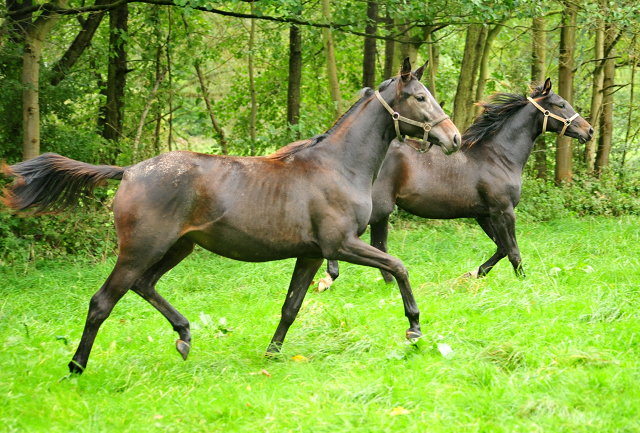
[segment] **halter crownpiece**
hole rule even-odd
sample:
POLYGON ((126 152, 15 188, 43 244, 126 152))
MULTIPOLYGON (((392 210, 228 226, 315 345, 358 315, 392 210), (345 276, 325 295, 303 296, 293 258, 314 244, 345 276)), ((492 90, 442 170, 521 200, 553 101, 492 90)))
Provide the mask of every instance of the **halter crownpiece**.
POLYGON ((574 119, 580 115, 576 112, 572 117, 568 118, 564 118, 554 114, 540 106, 535 100, 530 97, 526 98, 538 109, 543 112, 544 116, 542 134, 545 134, 548 117, 551 117, 564 123, 564 126, 562 130, 559 135, 561 137, 563 136, 566 130, 571 124, 574 119))
POLYGON ((425 133, 423 139, 422 152, 427 152, 431 147, 427 148, 427 142, 428 132, 435 126, 450 117, 446 114, 430 122, 419 122, 402 116, 391 108, 387 102, 383 99, 378 90, 374 93, 378 99, 391 115, 393 120, 398 141, 405 143, 399 128, 399 120, 409 124, 423 128, 425 133))

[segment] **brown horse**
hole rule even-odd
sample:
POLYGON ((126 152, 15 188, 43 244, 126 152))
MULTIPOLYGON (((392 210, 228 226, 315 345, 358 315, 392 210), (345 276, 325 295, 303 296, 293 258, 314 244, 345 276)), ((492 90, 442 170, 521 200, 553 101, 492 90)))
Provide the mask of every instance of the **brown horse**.
MULTIPOLYGON (((410 328, 406 332, 407 338, 420 337, 419 311, 411 290, 406 269, 401 262, 358 239, 366 228, 372 208, 371 193, 372 185, 396 131, 392 117, 371 89, 366 89, 362 98, 325 134, 289 145, 266 157, 228 157, 178 151, 170 152, 129 167, 93 166, 49 153, 4 169, 5 173, 18 178, 5 193, 4 203, 14 209, 33 209, 37 212, 56 212, 77 203, 78 197, 106 179, 122 179, 114 200, 114 216, 119 249, 116 265, 105 283, 92 298, 82 338, 69 367, 71 372, 80 373, 85 369, 97 332, 116 304, 130 289, 145 299, 165 316, 179 335, 176 346, 183 359, 187 358, 191 342, 189 321, 154 290, 157 281, 192 252, 195 244, 222 256, 252 262, 297 258, 279 325, 267 351, 277 353, 300 308, 311 281, 325 258, 378 268, 393 274, 399 284, 410 328)), ((419 81, 426 65, 413 72, 407 58, 399 76, 380 85, 380 97, 399 115, 420 122, 421 127, 408 123, 399 123, 400 133, 420 137, 428 130, 428 138, 437 142, 448 152, 456 151, 460 143, 459 132, 424 86, 419 81)))
MULTIPOLYGON (((458 154, 447 158, 437 149, 427 153, 419 153, 410 147, 394 141, 391 145, 373 189, 373 208, 371 218, 371 244, 382 251, 387 252, 388 220, 396 205, 410 213, 424 218, 437 219, 474 218, 497 247, 497 252, 477 269, 464 276, 484 277, 501 259, 507 255, 517 274, 524 276, 515 230, 515 208, 520 200, 523 169, 531 153, 536 138, 547 130, 576 138, 583 143, 591 138, 594 130, 565 100, 551 90, 551 82, 548 78, 543 86, 534 88, 529 98, 515 94, 495 94, 490 102, 480 104, 484 109, 469 129, 463 134, 463 144, 458 154)), ((338 263, 329 260, 327 273, 334 279, 338 277, 338 263)), ((393 280, 391 275, 382 270, 383 277, 388 283, 393 280)), ((419 149, 419 143, 413 145, 419 149)))

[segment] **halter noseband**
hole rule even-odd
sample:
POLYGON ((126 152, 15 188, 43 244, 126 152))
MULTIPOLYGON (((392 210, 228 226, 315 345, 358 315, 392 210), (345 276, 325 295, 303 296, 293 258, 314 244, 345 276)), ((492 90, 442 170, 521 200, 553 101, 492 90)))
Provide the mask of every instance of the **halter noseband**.
POLYGON ((574 119, 580 115, 576 112, 572 117, 568 118, 564 118, 554 114, 540 106, 535 100, 530 97, 526 98, 538 109, 543 112, 544 116, 542 134, 545 134, 548 117, 552 117, 557 120, 563 122, 564 126, 562 130, 559 135, 559 138, 563 136, 566 130, 571 124, 574 119))
POLYGON ((428 132, 435 126, 450 117, 446 114, 430 122, 426 122, 422 123, 402 116, 391 108, 381 96, 378 90, 375 94, 377 98, 391 115, 394 122, 395 129, 398 140, 404 143, 399 127, 399 120, 409 124, 423 128, 424 130, 423 142, 421 152, 428 152, 431 146, 427 147, 428 132))

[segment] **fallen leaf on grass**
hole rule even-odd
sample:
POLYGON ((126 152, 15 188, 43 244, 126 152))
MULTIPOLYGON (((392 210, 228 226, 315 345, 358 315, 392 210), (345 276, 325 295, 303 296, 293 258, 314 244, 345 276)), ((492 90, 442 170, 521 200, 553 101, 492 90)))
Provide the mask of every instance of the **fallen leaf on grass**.
POLYGON ((266 376, 270 378, 271 376, 271 375, 267 370, 263 369, 259 371, 261 372, 250 372, 249 374, 253 376, 253 375, 257 375, 261 374, 266 376))
POLYGON ((159 420, 159 419, 163 419, 165 417, 162 415, 156 415, 155 414, 154 419, 159 420))
POLYGON ((449 355, 453 353, 453 351, 451 347, 448 344, 444 343, 437 343, 437 347, 443 357, 447 357, 449 355))
POLYGON ((407 415, 411 413, 411 411, 403 408, 404 407, 398 406, 400 407, 393 408, 390 414, 390 416, 407 415))
POLYGON ((297 355, 292 357, 292 359, 296 362, 304 362, 308 360, 309 359, 302 355, 297 355))

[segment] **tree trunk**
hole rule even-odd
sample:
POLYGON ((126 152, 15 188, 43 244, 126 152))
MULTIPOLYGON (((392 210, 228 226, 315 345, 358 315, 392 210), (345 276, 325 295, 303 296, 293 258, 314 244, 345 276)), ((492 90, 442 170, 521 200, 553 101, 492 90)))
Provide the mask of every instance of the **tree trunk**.
MULTIPOLYGON (((595 62, 595 69, 593 75, 593 82, 589 121, 594 130, 593 138, 585 144, 584 157, 584 161, 590 171, 594 169, 596 145, 600 127, 600 121, 603 98, 604 67, 598 67, 603 66, 604 60, 595 62)), ((594 59, 603 59, 605 47, 604 27, 604 23, 601 19, 595 32, 594 59)), ((605 11, 607 8, 608 0, 600 0, 601 6, 605 11)))
MULTIPOLYGON (((575 36, 576 23, 577 17, 577 11, 575 3, 566 2, 564 6, 562 18, 561 36, 559 50, 559 80, 557 93, 566 100, 569 104, 573 104, 573 91, 575 36)), ((557 138, 556 164, 555 171, 555 182, 558 184, 565 182, 571 182, 573 171, 573 139, 567 136, 557 138)))
MULTIPOLYGON (((93 37, 103 18, 106 11, 92 12, 83 23, 80 31, 65 53, 60 59, 52 68, 52 75, 49 79, 52 86, 58 85, 64 78, 75 64, 78 59, 90 44, 93 37)), ((95 0, 95 6, 109 4, 110 0, 95 0)))
POLYGON ((290 27, 289 58, 289 66, 287 104, 287 121, 289 125, 295 125, 299 123, 300 103, 301 74, 302 70, 302 45, 300 27, 293 25, 290 27))
MULTIPOLYGON (((600 132, 598 140, 598 145, 594 167, 595 171, 599 175, 603 168, 609 165, 609 157, 612 143, 613 133, 613 108, 614 100, 613 95, 614 91, 615 65, 615 60, 610 58, 605 61, 604 67, 603 90, 603 98, 600 123, 600 132)), ((605 45, 610 46, 615 43, 615 28, 613 24, 607 24, 605 27, 605 45)), ((615 48, 612 48, 607 57, 611 57, 615 56, 615 48)))
MULTIPOLYGON (((255 145, 256 143, 256 128, 257 106, 256 90, 255 85, 254 75, 253 52, 255 44, 256 20, 254 17, 251 21, 249 44, 248 66, 249 72, 249 83, 251 100, 250 123, 251 155, 255 155, 256 151, 255 145)), ((251 14, 254 15, 254 2, 250 2, 251 10, 251 14)))
POLYGON ((173 104, 172 70, 171 51, 172 22, 172 7, 168 6, 168 30, 165 47, 166 47, 167 68, 169 89, 169 116, 168 123, 169 127, 168 129, 167 146, 169 151, 172 151, 173 131, 173 111, 174 113, 173 104))
POLYGON ((110 48, 107 84, 107 99, 105 109, 105 123, 103 133, 103 137, 107 139, 116 141, 120 139, 122 135, 124 112, 124 95, 126 83, 127 64, 126 39, 126 34, 128 31, 128 4, 125 4, 109 12, 110 36, 109 44, 110 48))
POLYGON ((432 42, 433 37, 432 36, 433 32, 430 28, 426 36, 429 63, 428 68, 428 87, 434 98, 437 102, 436 85, 436 81, 437 71, 439 63, 439 59, 437 46, 432 42))
POLYGON ((159 87, 166 74, 166 70, 161 72, 159 76, 156 77, 156 81, 149 96, 147 100, 140 119, 135 139, 134 138, 133 150, 132 163, 134 164, 137 162, 138 150, 143 128, 145 124, 145 121, 159 87))
POLYGON ((469 126, 473 111, 473 86, 477 73, 477 69, 479 53, 478 45, 482 38, 482 25, 478 24, 470 24, 467 28, 465 46, 454 103, 452 120, 460 130, 464 131, 469 126))
MULTIPOLYGON (((475 101, 480 101, 484 100, 484 95, 486 83, 488 76, 488 66, 491 49, 493 43, 503 27, 502 24, 497 24, 489 30, 484 44, 482 55, 480 61, 480 69, 476 92, 475 101)), ((480 113, 482 107, 476 106, 476 114, 480 113)))
POLYGON ((228 149, 225 137, 224 131, 219 125, 215 117, 206 83, 200 67, 196 61, 195 67, 199 80, 201 87, 202 92, 212 124, 214 129, 218 135, 220 142, 221 148, 224 155, 228 155, 228 149))
POLYGON ((630 135, 632 122, 633 118, 634 102, 634 97, 635 79, 636 71, 638 63, 638 53, 636 43, 636 39, 634 36, 633 45, 633 63, 631 75, 630 88, 629 106, 627 124, 624 146, 622 157, 620 165, 621 171, 620 176, 623 177, 624 173, 623 169, 626 161, 627 149, 629 142, 630 135))
MULTIPOLYGON (((322 31, 325 42, 325 46, 327 66, 327 71, 332 102, 334 106, 334 117, 338 120, 342 112, 342 106, 335 56, 333 39, 329 28, 323 28, 322 31)), ((329 23, 331 21, 330 0, 321 0, 322 4, 323 14, 329 23)))
MULTIPOLYGON (((376 39, 372 38, 365 38, 364 42, 363 65, 363 87, 375 88, 375 71, 376 67, 375 63, 376 55, 376 39)), ((367 14, 367 25, 364 32, 369 35, 375 35, 377 31, 378 11, 378 3, 375 1, 368 1, 367 14)))
MULTIPOLYGON (((545 26, 545 18, 543 16, 534 18, 533 19, 532 27, 533 31, 532 38, 532 57, 531 80, 536 85, 542 84, 545 80, 546 37, 545 26)), ((537 179, 547 179, 547 153, 546 138, 544 134, 538 137, 534 145, 535 163, 534 167, 537 179)))
MULTIPOLYGON (((45 39, 58 20, 60 15, 44 11, 32 24, 30 20, 26 23, 22 72, 23 134, 23 159, 27 160, 38 156, 40 151, 40 118, 39 95, 39 75, 41 55, 45 39)), ((54 5, 65 7, 69 0, 60 0, 54 5)))
MULTIPOLYGON (((385 40, 385 52, 384 75, 384 80, 394 77, 397 72, 393 70, 394 60, 395 42, 391 40, 385 40)), ((393 31, 394 27, 394 20, 390 17, 388 9, 386 15, 385 23, 388 31, 393 31)))

